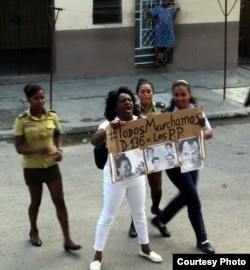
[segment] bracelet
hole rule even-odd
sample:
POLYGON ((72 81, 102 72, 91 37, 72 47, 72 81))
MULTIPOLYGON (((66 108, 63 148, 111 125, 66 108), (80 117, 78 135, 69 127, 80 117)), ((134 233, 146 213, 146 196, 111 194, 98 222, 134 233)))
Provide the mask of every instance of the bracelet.
POLYGON ((63 152, 63 147, 58 147, 57 149, 62 152, 63 152))

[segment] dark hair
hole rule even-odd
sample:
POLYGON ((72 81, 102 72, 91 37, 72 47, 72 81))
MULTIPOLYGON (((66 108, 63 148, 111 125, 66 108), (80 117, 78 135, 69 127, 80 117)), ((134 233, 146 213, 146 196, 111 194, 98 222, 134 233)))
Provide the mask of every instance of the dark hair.
POLYGON ((168 145, 172 148, 173 147, 172 143, 166 143, 165 145, 165 149, 168 145))
POLYGON ((130 168, 130 172, 128 173, 131 173, 132 167, 130 160, 126 155, 127 154, 123 153, 115 157, 115 161, 116 167, 117 169, 121 167, 122 160, 123 161, 127 161, 130 168))
POLYGON ((154 88, 153 83, 152 83, 146 79, 144 78, 140 78, 137 83, 136 90, 136 94, 140 93, 139 92, 139 88, 140 90, 141 85, 148 84, 150 85, 153 91, 154 92, 155 92, 154 88))
POLYGON ((40 86, 39 85, 27 84, 24 88, 23 90, 27 98, 30 98, 35 95, 38 91, 43 90, 44 92, 44 89, 40 86))
POLYGON ((146 153, 148 153, 149 150, 153 150, 154 153, 154 148, 153 147, 149 147, 146 149, 146 153))
POLYGON ((119 90, 114 90, 109 92, 107 97, 106 99, 106 103, 104 115, 108 121, 113 121, 116 116, 116 112, 115 110, 117 105, 118 99, 120 94, 128 94, 131 98, 133 102, 134 106, 134 110, 133 113, 134 115, 138 115, 138 113, 137 109, 135 105, 136 100, 134 94, 128 87, 122 86, 117 89, 119 90))
MULTIPOLYGON (((190 85, 186 80, 178 80, 174 82, 172 86, 172 92, 174 91, 175 87, 182 86, 188 87, 187 88, 188 92, 191 94, 190 101, 191 103, 196 104, 197 104, 196 100, 192 95, 190 85)), ((169 111, 172 112, 174 110, 175 104, 173 97, 170 102, 170 103, 169 107, 168 107, 161 112, 169 111)))
POLYGON ((155 160, 159 160, 160 162, 160 158, 158 157, 154 157, 151 162, 154 163, 155 160))
POLYGON ((193 137, 191 138, 185 139, 180 141, 178 145, 179 154, 180 152, 181 154, 183 150, 183 146, 186 141, 189 145, 192 145, 196 142, 198 146, 198 148, 200 147, 199 142, 199 140, 197 138, 193 137))
POLYGON ((175 158, 173 154, 170 153, 166 155, 166 160, 168 156, 172 157, 173 160, 175 158))

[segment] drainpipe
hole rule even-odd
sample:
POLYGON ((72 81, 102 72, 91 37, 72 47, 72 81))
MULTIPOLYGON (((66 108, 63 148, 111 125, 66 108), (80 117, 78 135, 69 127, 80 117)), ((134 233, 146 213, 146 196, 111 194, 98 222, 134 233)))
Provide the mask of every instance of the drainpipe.
POLYGON ((223 100, 225 100, 226 96, 226 79, 227 63, 227 0, 225 0, 225 30, 224 47, 224 81, 223 100))

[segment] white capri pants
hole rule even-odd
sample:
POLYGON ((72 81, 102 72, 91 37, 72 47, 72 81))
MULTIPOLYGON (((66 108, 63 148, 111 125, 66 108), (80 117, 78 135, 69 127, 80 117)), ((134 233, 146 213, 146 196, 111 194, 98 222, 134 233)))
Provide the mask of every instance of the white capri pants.
POLYGON ((96 227, 96 231, 94 247, 95 251, 103 251, 105 246, 110 229, 113 222, 118 213, 120 207, 126 195, 128 201, 130 212, 132 216, 134 223, 138 236, 138 240, 139 244, 148 244, 149 242, 148 230, 147 223, 147 219, 145 213, 145 201, 146 197, 145 176, 140 176, 131 179, 127 179, 113 184, 110 180, 104 179, 103 186, 103 195, 104 199, 103 204, 103 208, 96 227))

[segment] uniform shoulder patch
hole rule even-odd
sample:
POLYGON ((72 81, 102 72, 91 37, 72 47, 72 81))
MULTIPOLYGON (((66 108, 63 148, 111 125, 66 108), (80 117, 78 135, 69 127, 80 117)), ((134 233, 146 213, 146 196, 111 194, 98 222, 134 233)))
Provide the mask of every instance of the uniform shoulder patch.
POLYGON ((162 108, 162 109, 166 107, 166 104, 162 102, 156 102, 155 105, 157 107, 162 108))
POLYGON ((27 116, 29 114, 25 112, 25 113, 19 115, 18 118, 22 118, 27 116))
POLYGON ((52 110, 47 110, 48 115, 55 115, 56 113, 56 111, 52 110))

